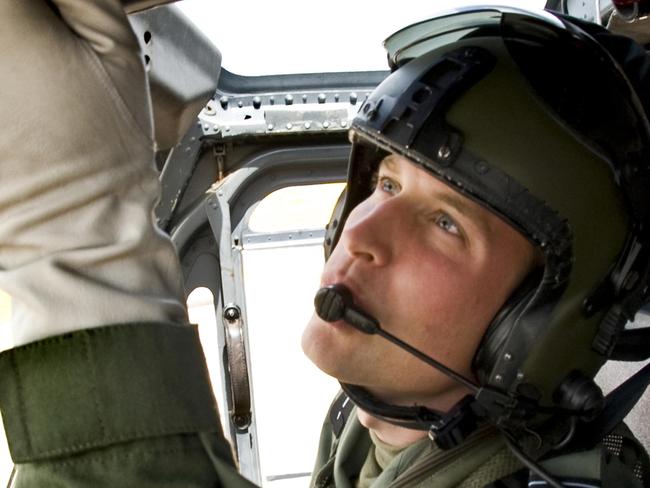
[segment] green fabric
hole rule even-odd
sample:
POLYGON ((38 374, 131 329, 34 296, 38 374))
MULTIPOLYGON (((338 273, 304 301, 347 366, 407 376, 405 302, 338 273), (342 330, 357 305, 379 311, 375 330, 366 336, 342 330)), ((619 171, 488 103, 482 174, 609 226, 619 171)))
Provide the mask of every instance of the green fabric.
POLYGON ((371 430, 369 432, 374 448, 374 456, 378 465, 383 469, 386 469, 390 464, 401 452, 405 450, 405 447, 396 447, 384 442, 371 430))
POLYGON ((521 469, 521 464, 507 448, 503 448, 498 451, 486 462, 479 467, 460 483, 457 488, 483 488, 485 485, 485 480, 496 480, 509 475, 521 469))
POLYGON ((577 452, 546 460, 541 463, 544 468, 558 476, 571 477, 578 477, 588 479, 600 479, 601 469, 601 449, 592 449, 594 450, 577 452))
MULTIPOLYGON (((468 438, 466 442, 454 449, 447 451, 439 450, 427 437, 400 451, 394 457, 369 486, 376 488, 420 487, 437 488, 455 487, 470 488, 483 485, 517 471, 521 466, 507 450, 497 433, 490 426, 485 426, 468 438)), ((374 447, 370 434, 358 421, 355 409, 346 424, 339 438, 332 435, 330 421, 326 420, 323 429, 317 463, 311 486, 319 488, 331 487, 342 488, 354 487, 358 483, 368 483, 368 477, 375 474, 371 466, 367 466, 369 453, 374 447), (368 473, 362 473, 364 466, 368 473)))
POLYGON ((374 431, 370 430, 369 433, 372 443, 365 462, 362 467, 356 484, 356 488, 369 488, 372 484, 391 463, 405 448, 392 446, 384 442, 378 437, 374 431))
POLYGON ((355 484, 355 488, 369 488, 381 474, 384 468, 379 463, 376 456, 376 445, 371 446, 366 459, 361 469, 355 484))
POLYGON ((188 487, 209 486, 248 487, 253 485, 240 477, 235 468, 230 447, 224 439, 197 332, 195 327, 156 323, 118 325, 81 331, 47 339, 7 351, 0 355, 0 404, 12 458, 17 464, 16 486, 115 487, 188 487))
POLYGON ((364 463, 372 443, 367 430, 359 423, 355 413, 347 422, 340 438, 334 462, 334 485, 338 488, 352 488, 358 477, 361 467, 364 463))
POLYGON ((121 441, 170 434, 209 430, 219 432, 219 421, 196 329, 190 326, 149 323, 117 325, 87 330, 43 340, 7 351, 0 356, 0 404, 14 462, 31 461, 79 451, 89 447, 104 446, 121 441))
POLYGON ((195 435, 178 435, 122 443, 103 448, 91 449, 76 455, 17 465, 15 488, 53 487, 82 488, 196 488, 223 486, 228 487, 250 487, 254 486, 241 478, 232 464, 227 463, 215 465, 206 451, 199 437, 195 435))
MULTIPOLYGON (((401 450, 383 467, 377 458, 371 434, 357 421, 355 408, 338 439, 334 436, 329 418, 324 422, 316 466, 311 486, 319 488, 337 487, 386 488, 482 488, 495 481, 506 477, 522 469, 522 465, 510 451, 494 428, 487 424, 475 432, 459 447, 444 452, 425 439, 401 450)), ((639 488, 647 486, 637 476, 650 472, 647 467, 650 462, 644 449, 624 425, 620 425, 614 433, 622 438, 586 452, 574 452, 544 460, 541 464, 556 476, 600 480, 604 488, 639 488)))

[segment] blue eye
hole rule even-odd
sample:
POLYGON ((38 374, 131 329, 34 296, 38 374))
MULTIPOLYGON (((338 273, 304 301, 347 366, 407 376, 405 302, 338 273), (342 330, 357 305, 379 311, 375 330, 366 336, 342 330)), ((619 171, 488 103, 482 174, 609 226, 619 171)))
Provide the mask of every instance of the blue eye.
POLYGON ((461 236, 461 231, 457 225, 452 218, 445 214, 441 214, 436 217, 435 222, 440 228, 449 233, 454 235, 461 236))
POLYGON ((377 186, 383 191, 392 194, 398 192, 398 185, 394 181, 389 178, 385 177, 380 177, 377 186))

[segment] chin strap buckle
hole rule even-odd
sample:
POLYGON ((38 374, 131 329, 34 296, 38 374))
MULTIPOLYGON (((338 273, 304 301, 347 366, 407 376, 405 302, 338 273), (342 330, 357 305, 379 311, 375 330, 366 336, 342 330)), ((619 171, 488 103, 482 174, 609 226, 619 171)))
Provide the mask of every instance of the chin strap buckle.
POLYGON ((460 401, 439 420, 431 423, 428 433, 429 437, 441 449, 447 450, 459 445, 477 428, 479 419, 484 419, 495 425, 500 426, 511 424, 519 419, 527 419, 535 410, 536 402, 522 398, 516 399, 496 390, 486 387, 481 387, 475 395, 467 395, 460 401))
POLYGON ((475 395, 475 401, 472 407, 473 410, 478 417, 487 419, 496 426, 512 426, 530 418, 538 411, 538 402, 534 399, 520 394, 515 397, 489 387, 481 387, 475 395))
POLYGON ((441 449, 446 450, 456 447, 464 441, 477 427, 477 417, 472 406, 475 402, 475 398, 468 394, 439 420, 431 423, 428 433, 429 438, 441 449))

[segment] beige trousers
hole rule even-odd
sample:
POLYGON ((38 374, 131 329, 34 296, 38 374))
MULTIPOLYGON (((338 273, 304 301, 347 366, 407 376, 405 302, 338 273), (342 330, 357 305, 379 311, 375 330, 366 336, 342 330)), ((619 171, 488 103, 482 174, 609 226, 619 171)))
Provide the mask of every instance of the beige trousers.
POLYGON ((1 0, 0 11, 0 183, 0 289, 11 295, 13 308, 10 324, 15 346, 74 330, 137 320, 187 322, 183 287, 177 257, 170 240, 154 226, 152 212, 159 189, 153 162, 152 120, 146 78, 136 39, 117 0, 53 0, 56 10, 43 0, 1 0))

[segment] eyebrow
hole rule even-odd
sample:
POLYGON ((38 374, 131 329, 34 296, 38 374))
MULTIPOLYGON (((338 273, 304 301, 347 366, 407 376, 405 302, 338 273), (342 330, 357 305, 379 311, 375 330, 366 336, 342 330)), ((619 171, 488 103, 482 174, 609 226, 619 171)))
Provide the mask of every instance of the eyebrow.
POLYGON ((381 160, 379 165, 378 168, 382 166, 383 165, 388 169, 395 172, 396 170, 396 163, 394 155, 393 156, 392 154, 385 157, 381 160))

